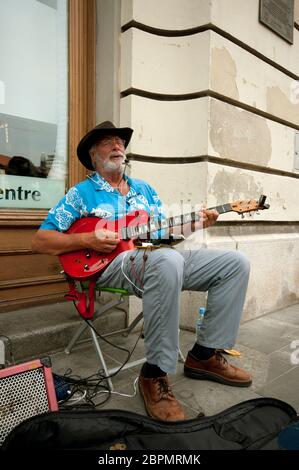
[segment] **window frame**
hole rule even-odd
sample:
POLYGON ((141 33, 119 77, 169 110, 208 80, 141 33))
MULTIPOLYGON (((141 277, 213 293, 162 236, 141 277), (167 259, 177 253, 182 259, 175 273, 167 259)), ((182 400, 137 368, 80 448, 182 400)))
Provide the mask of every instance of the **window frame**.
MULTIPOLYGON (((68 173, 66 183, 66 190, 86 177, 87 170, 81 164, 76 156, 76 147, 81 137, 91 128, 95 125, 96 105, 96 82, 95 78, 96 72, 96 0, 68 0, 68 65, 69 69, 68 82, 68 163, 68 173)), ((48 213, 48 209, 0 209, 0 226, 39 226, 48 213)))

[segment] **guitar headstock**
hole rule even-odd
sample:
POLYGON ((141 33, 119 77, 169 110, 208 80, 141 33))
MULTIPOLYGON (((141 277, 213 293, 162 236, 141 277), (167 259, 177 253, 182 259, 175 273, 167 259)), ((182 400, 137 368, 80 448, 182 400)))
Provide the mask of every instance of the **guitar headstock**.
POLYGON ((231 207, 233 211, 239 213, 237 214, 242 214, 253 211, 257 211, 267 209, 269 209, 270 205, 265 203, 267 196, 263 195, 261 195, 259 199, 260 200, 249 199, 251 200, 245 200, 235 201, 231 203, 231 207))

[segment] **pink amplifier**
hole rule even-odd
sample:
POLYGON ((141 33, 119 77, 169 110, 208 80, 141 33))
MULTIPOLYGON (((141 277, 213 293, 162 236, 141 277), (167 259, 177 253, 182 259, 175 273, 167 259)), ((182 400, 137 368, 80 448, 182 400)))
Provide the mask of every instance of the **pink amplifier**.
POLYGON ((32 361, 0 370, 0 447, 7 435, 21 422, 33 416, 52 411, 57 411, 58 407, 53 380, 50 360, 48 358, 41 360, 37 359, 32 361))

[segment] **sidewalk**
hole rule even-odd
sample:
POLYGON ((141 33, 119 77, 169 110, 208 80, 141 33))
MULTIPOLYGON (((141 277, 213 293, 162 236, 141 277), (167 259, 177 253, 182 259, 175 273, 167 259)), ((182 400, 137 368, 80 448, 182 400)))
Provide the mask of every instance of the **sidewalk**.
MULTIPOLYGON (((205 415, 212 415, 235 404, 249 399, 261 397, 273 397, 286 401, 299 412, 299 396, 298 392, 299 378, 299 303, 245 323, 241 327, 239 332, 238 341, 234 348, 242 353, 241 358, 226 356, 229 361, 250 371, 253 376, 253 384, 248 388, 243 388, 227 386, 210 381, 193 380, 185 377, 183 373, 183 364, 179 361, 176 374, 170 377, 174 393, 183 406, 187 417, 194 418, 203 411, 205 415), (297 344, 291 347, 291 343, 296 340, 297 344)), ((63 352, 51 355, 53 373, 63 375, 69 368, 75 376, 86 377, 98 373, 99 363, 93 347, 90 343, 81 343, 69 356, 63 352)), ((138 391, 134 397, 127 397, 118 394, 134 395, 134 382, 138 375, 140 366, 123 370, 112 379, 116 393, 111 395, 108 401, 96 409, 116 409, 129 410, 141 414, 145 414, 143 403, 138 391)), ((126 353, 116 349, 105 343, 101 342, 103 352, 109 368, 113 368, 121 364, 126 359, 126 353)), ((131 350, 140 334, 135 333, 127 337, 113 337, 108 339, 117 345, 131 350)), ((180 346, 184 356, 192 346, 195 336, 193 332, 180 331, 180 346)), ((143 340, 139 339, 137 346, 130 360, 136 360, 143 357, 143 340)), ((108 395, 100 394, 95 399, 96 403, 101 403, 108 395)))

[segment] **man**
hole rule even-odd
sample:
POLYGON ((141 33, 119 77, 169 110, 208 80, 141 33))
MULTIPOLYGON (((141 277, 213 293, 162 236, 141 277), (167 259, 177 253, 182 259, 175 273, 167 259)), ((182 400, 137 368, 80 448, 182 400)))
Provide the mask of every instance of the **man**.
MULTIPOLYGON (((184 368, 185 375, 198 379, 207 379, 234 386, 250 386, 252 377, 246 371, 229 364, 217 350, 230 348, 234 345, 240 322, 249 275, 249 263, 241 253, 204 249, 180 252, 167 247, 144 252, 139 249, 124 252, 116 256, 97 281, 100 286, 121 287, 143 297, 145 351, 147 362, 143 365, 139 379, 139 387, 148 415, 160 420, 173 421, 185 419, 184 412, 172 393, 167 374, 175 372, 178 353, 179 307, 180 291, 185 290, 208 291, 206 315, 195 344, 188 354, 184 368)), ((95 172, 84 181, 69 190, 65 197, 51 210, 33 240, 33 250, 56 255, 86 248, 110 254, 117 246, 120 240, 116 232, 105 230, 99 230, 91 233, 71 234, 65 233, 75 220, 90 215, 111 219, 117 219, 137 209, 146 210, 151 216, 161 220, 163 216, 162 204, 154 189, 144 181, 130 178, 124 173, 125 150, 130 140, 133 130, 129 128, 117 128, 109 121, 98 125, 84 136, 77 147, 77 156, 86 168, 95 172)), ((202 209, 199 221, 183 227, 185 234, 200 228, 205 228, 215 223, 218 216, 217 211, 202 209)))

